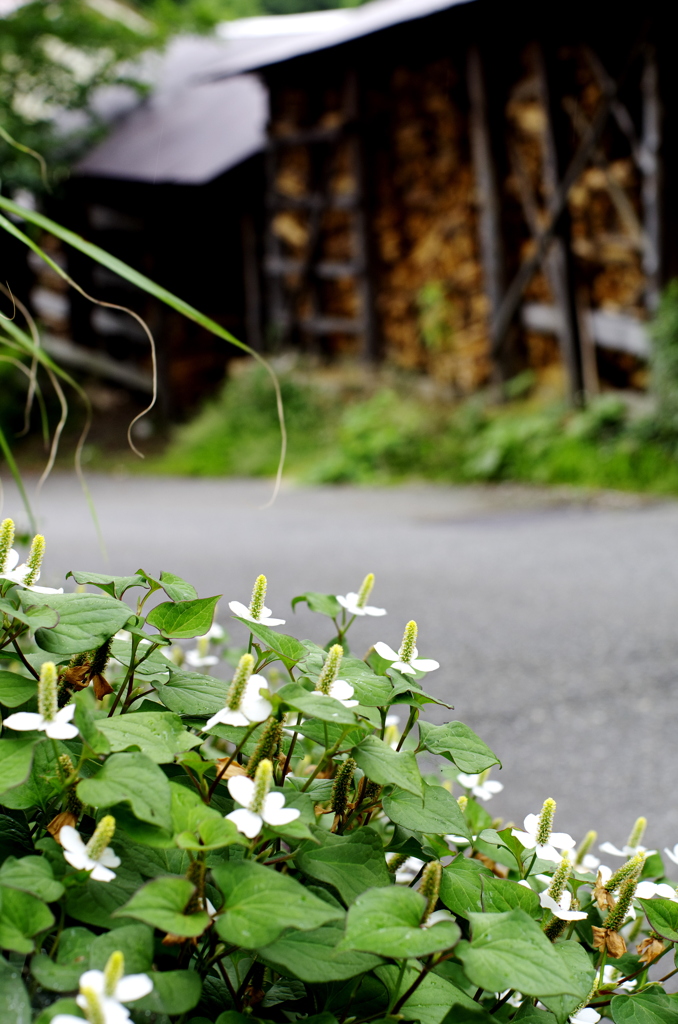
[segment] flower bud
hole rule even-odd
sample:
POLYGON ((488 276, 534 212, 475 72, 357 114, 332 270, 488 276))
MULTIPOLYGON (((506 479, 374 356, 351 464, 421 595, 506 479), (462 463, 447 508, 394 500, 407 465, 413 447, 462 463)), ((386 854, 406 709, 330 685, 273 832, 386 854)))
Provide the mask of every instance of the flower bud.
POLYGON ((330 649, 319 677, 315 689, 328 696, 332 685, 338 677, 340 667, 344 652, 343 647, 339 644, 335 644, 330 649))
POLYGON ((34 584, 39 577, 45 549, 45 537, 37 533, 33 539, 26 564, 28 571, 23 581, 25 586, 30 586, 34 584))
POLYGON ((633 876, 626 878, 620 885, 618 898, 616 904, 609 912, 602 924, 603 928, 612 931, 619 931, 623 925, 628 914, 637 886, 637 878, 633 876))
POLYGON ((551 798, 547 798, 544 802, 538 821, 536 836, 536 841, 538 846, 543 846, 547 845, 552 831, 554 814, 556 809, 556 802, 551 798))
POLYGON ((563 895, 566 886, 572 870, 567 852, 565 852, 560 863, 554 873, 548 891, 549 896, 558 903, 563 895))
POLYGON ((356 603, 358 608, 364 608, 367 601, 373 588, 375 580, 375 577, 373 573, 368 573, 364 579, 359 590, 356 603))
POLYGON ((629 878, 634 878, 637 880, 641 873, 646 859, 646 855, 643 851, 632 857, 615 872, 605 884, 605 889, 611 893, 620 887, 623 881, 629 878))
POLYGON ((351 758, 347 758, 339 767, 335 778, 331 796, 331 809, 337 815, 343 816, 346 812, 348 801, 348 794, 351 787, 355 770, 357 766, 356 762, 351 758))
POLYGON ((275 755, 282 739, 284 720, 280 721, 273 717, 269 717, 265 724, 258 742, 248 762, 246 773, 250 778, 254 778, 258 765, 266 758, 272 759, 275 755))
POLYGON ((12 519, 6 518, 0 525, 0 573, 4 573, 8 565, 8 557, 13 545, 15 533, 15 525, 12 519))
POLYGON ((644 834, 647 824, 647 819, 641 816, 636 821, 628 838, 627 845, 632 850, 637 848, 640 844, 644 834))
POLYGON ((596 840, 598 835, 596 831, 590 830, 585 836, 575 854, 574 865, 575 868, 582 863, 584 858, 589 852, 596 840))
POLYGON ((401 645, 398 652, 400 659, 404 662, 410 661, 414 655, 418 633, 418 628, 415 620, 410 620, 405 627, 401 645))
POLYGON ((263 809, 266 798, 270 790, 273 774, 273 769, 272 762, 268 759, 263 759, 257 767, 254 777, 255 788, 249 810, 256 814, 260 814, 263 809))
POLYGON ((55 719, 58 710, 57 689, 57 670, 54 662, 46 661, 41 667, 38 685, 38 711, 45 721, 51 721, 55 719))
POLYGON ((124 975, 124 954, 120 951, 114 951, 109 957, 104 969, 104 994, 109 998, 113 997, 117 986, 124 975))
POLYGON ((466 794, 462 794, 457 798, 457 802, 460 809, 463 815, 465 813, 468 805, 468 798, 466 794))
POLYGON ((255 581, 252 593, 251 600, 249 607, 249 612, 253 619, 259 619, 263 611, 267 588, 267 578, 263 575, 259 575, 255 581))
POLYGON ((419 891, 423 897, 427 900, 427 904, 421 924, 424 924, 430 915, 434 910, 438 900, 442 876, 442 864, 438 861, 431 861, 426 864, 423 870, 419 891))
POLYGON ((233 711, 238 711, 248 682, 252 674, 255 664, 255 660, 252 654, 246 653, 240 658, 226 697, 226 706, 233 711))
POLYGON ((109 845, 115 832, 116 826, 115 818, 111 815, 105 815, 98 824, 93 835, 86 846, 86 850, 87 854, 92 860, 97 861, 103 852, 109 845))

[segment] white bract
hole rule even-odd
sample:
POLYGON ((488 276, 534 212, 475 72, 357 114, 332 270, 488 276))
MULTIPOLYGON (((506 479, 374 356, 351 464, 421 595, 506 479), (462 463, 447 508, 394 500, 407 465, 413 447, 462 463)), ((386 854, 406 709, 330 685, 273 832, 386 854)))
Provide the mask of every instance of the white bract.
POLYGON ((668 848, 664 848, 665 853, 674 863, 678 864, 678 844, 676 844, 672 850, 668 848))
POLYGON ((273 618, 271 609, 267 607, 263 606, 258 617, 254 617, 250 612, 249 608, 240 602, 236 601, 230 601, 229 607, 233 613, 241 618, 251 622, 261 624, 270 627, 284 624, 286 620, 273 618))
POLYGON ((385 609, 367 605, 363 606, 358 604, 360 594, 353 592, 349 592, 344 596, 336 595, 336 599, 339 603, 350 615, 361 616, 367 615, 372 616, 382 616, 387 614, 385 609))
POLYGON ((214 714, 205 725, 206 731, 218 723, 236 726, 247 726, 251 724, 264 721, 271 714, 272 706, 269 700, 260 695, 260 689, 268 687, 268 683, 264 676, 256 674, 250 677, 245 687, 243 695, 237 708, 224 707, 214 714))
POLYGON ((595 872, 599 866, 601 862, 598 858, 591 854, 586 854, 583 858, 581 862, 582 866, 587 870, 595 872))
POLYGON ((89 843, 86 845, 74 827, 65 824, 59 832, 59 840, 64 850, 64 857, 75 869, 91 871, 91 879, 102 882, 108 882, 115 878, 115 872, 109 869, 120 866, 121 861, 110 846, 105 846, 101 852, 93 854, 89 843))
POLYGON ((524 820, 524 830, 512 829, 512 835, 516 837, 526 849, 535 849, 538 857, 543 860, 559 863, 563 857, 558 851, 572 850, 576 845, 575 841, 570 835, 565 833, 551 832, 547 844, 541 845, 537 843, 537 835, 539 824, 539 814, 528 814, 524 820))
POLYGON ((639 853, 645 853, 649 856, 655 854, 656 850, 648 850, 643 846, 640 845, 633 847, 626 845, 620 849, 609 842, 605 842, 599 845, 599 849, 603 852, 626 859, 628 859, 639 853))
POLYGON ((596 1024, 601 1019, 601 1015, 591 1007, 585 1007, 578 1010, 568 1018, 572 1024, 596 1024))
POLYGON ((637 979, 633 979, 623 982, 618 981, 623 977, 623 973, 612 965, 605 965, 603 972, 603 977, 602 986, 607 987, 613 986, 620 989, 631 990, 637 986, 637 979))
MULTIPOLYGON (((47 594, 63 594, 63 588, 55 588, 41 587, 34 584, 28 584, 24 581, 31 576, 35 579, 40 579, 40 572, 34 570, 26 563, 22 563, 12 570, 3 572, 0 576, 0 579, 5 579, 22 588, 33 592, 47 594)), ((12 550, 9 555, 16 555, 16 552, 12 550)))
POLYGON ((501 782, 489 779, 481 780, 481 774, 471 775, 463 773, 458 773, 457 779, 463 788, 470 789, 473 795, 485 801, 489 800, 496 794, 502 791, 504 787, 501 782))
POLYGON ((449 911, 442 909, 431 913, 427 919, 421 926, 423 929, 427 929, 441 922, 455 921, 455 919, 449 911))
POLYGON ((339 702, 348 708, 360 705, 359 701, 352 699, 354 692, 354 687, 344 680, 337 679, 329 685, 329 693, 324 693, 321 691, 314 691, 317 695, 331 697, 339 702))
POLYGON ((405 674, 415 674, 417 671, 422 672, 428 672, 436 670, 440 667, 437 661, 430 659, 422 659, 418 658, 418 650, 415 646, 406 661, 402 653, 402 646, 397 654, 387 643, 379 641, 374 646, 375 651, 385 660, 391 662, 391 667, 405 674))
MULTIPOLYGON (((82 975, 79 983, 81 989, 88 988, 99 996, 104 1007, 110 1002, 123 1003, 132 1002, 144 997, 153 990, 153 981, 145 974, 138 974, 123 976, 115 984, 111 992, 107 992, 105 972, 98 970, 89 970, 82 975)), ((84 1004, 78 1003, 84 1008, 84 1004)))
POLYGON ((583 920, 587 918, 587 914, 582 911, 576 911, 570 910, 572 899, 572 893, 566 889, 558 902, 548 895, 548 890, 541 893, 539 897, 541 906, 551 911, 553 915, 561 920, 568 921, 583 920))
POLYGON ((249 838, 253 838, 261 832, 264 823, 274 827, 288 824, 300 817, 300 810, 293 808, 285 808, 285 796, 280 792, 267 793, 261 800, 257 800, 256 781, 241 775, 228 779, 228 788, 232 797, 241 807, 226 815, 227 819, 233 821, 239 831, 249 838))
POLYGON ((650 899, 655 896, 666 898, 674 902, 678 902, 678 893, 674 887, 667 883, 655 883, 646 880, 638 882, 634 895, 637 898, 650 899))
POLYGON ((75 705, 70 704, 57 711, 53 718, 47 718, 37 712, 17 712, 7 717, 4 721, 4 725, 11 729, 19 731, 28 731, 33 730, 45 732, 48 737, 52 739, 64 740, 71 739, 78 735, 78 728, 74 725, 70 724, 76 710, 75 705))

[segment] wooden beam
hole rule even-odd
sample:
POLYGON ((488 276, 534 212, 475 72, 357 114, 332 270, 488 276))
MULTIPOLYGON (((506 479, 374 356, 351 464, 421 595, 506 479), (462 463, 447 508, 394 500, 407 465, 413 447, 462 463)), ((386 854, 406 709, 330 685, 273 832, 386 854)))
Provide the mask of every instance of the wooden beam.
MULTIPOLYGON (((574 289, 569 210, 564 203, 554 228, 552 243, 546 255, 549 270, 548 275, 560 313, 559 345, 562 359, 567 375, 569 400, 574 405, 582 404, 584 391, 581 347, 574 289)), ((559 65, 555 51, 546 54, 541 44, 536 44, 532 50, 542 102, 546 115, 546 126, 544 135, 543 176, 544 191, 551 206, 563 173, 566 157, 562 108, 560 102, 562 90, 558 72, 559 65)))
POLYGON ((659 305, 661 274, 661 175, 659 155, 661 114, 658 81, 658 69, 654 48, 647 46, 645 53, 644 67, 641 80, 642 104, 641 168, 642 178, 641 196, 643 213, 645 244, 643 254, 643 268, 646 278, 646 305, 653 313, 659 305))

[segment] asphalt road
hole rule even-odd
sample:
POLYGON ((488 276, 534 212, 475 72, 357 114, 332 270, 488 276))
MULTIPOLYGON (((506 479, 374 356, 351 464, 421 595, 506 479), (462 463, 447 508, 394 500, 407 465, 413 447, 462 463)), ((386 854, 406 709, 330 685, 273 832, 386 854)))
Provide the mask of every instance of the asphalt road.
MULTIPOLYGON (((90 482, 109 553, 108 563, 101 554, 85 502, 74 478, 65 474, 49 480, 36 504, 48 547, 42 583, 55 585, 69 568, 126 574, 142 566, 149 571, 171 570, 193 582, 201 596, 224 594, 219 619, 228 622, 227 600, 248 602, 253 578, 262 571, 269 577, 269 604, 297 635, 325 641, 324 620, 305 611, 289 612, 290 597, 307 590, 344 593, 357 587, 368 570, 377 574, 373 603, 388 608, 388 617, 356 622, 352 646, 359 652, 380 638, 397 649, 405 621, 414 616, 420 625, 420 656, 439 659, 442 668, 427 679, 430 690, 455 705, 454 717, 469 724, 502 757, 504 790, 487 808, 517 822, 550 795, 558 801, 557 827, 578 837, 596 827, 601 838, 622 845, 637 814, 649 817, 648 841, 661 846, 678 842, 678 800, 675 776, 678 766, 678 504, 609 495, 589 501, 566 494, 511 487, 495 489, 416 486, 389 489, 285 488, 272 508, 261 509, 271 485, 257 481, 152 479, 94 476, 90 482)), ((25 521, 12 486, 5 482, 3 514, 25 521)), ((444 709, 434 709, 430 717, 443 721, 444 709)))

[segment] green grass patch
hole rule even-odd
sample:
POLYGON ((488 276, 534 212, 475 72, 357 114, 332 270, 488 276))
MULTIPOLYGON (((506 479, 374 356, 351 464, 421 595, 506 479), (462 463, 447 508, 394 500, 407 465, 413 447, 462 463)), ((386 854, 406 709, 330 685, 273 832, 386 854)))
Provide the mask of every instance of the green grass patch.
MULTIPOLYGON (((632 416, 627 403, 615 395, 600 396, 585 411, 572 411, 558 403, 540 403, 537 398, 496 405, 481 396, 455 404, 418 396, 411 380, 404 379, 386 386, 366 384, 362 389, 343 386, 341 381, 292 371, 280 375, 289 436, 287 474, 309 483, 386 483, 414 479, 460 482, 520 481, 539 484, 560 484, 678 494, 678 436, 652 415, 632 416)), ((239 372, 192 422, 176 430, 165 453, 146 468, 161 473, 213 476, 267 476, 274 473, 280 448, 275 407, 269 380, 258 367, 247 368, 239 372)))

